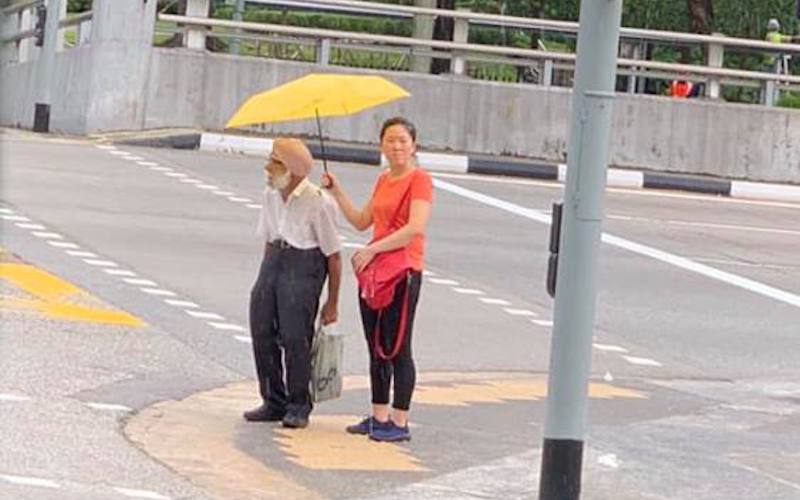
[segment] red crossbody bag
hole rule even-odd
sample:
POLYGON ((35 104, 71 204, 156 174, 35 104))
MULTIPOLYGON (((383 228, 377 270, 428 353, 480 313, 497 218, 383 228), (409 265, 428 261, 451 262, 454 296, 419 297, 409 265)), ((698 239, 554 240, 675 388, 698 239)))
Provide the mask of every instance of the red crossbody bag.
MULTIPOLYGON (((361 272, 356 273, 357 280, 361 291, 361 297, 369 308, 378 311, 378 316, 373 334, 376 355, 380 358, 387 361, 391 360, 398 355, 406 335, 408 315, 410 284, 410 278, 413 267, 409 256, 407 246, 378 254, 361 272), (397 285, 403 280, 407 282, 395 344, 388 356, 384 351, 380 341, 380 324, 385 309, 391 305, 397 285)), ((390 228, 394 228, 386 236, 399 229, 404 225, 399 216, 405 207, 410 214, 410 204, 411 184, 395 211, 390 228)))

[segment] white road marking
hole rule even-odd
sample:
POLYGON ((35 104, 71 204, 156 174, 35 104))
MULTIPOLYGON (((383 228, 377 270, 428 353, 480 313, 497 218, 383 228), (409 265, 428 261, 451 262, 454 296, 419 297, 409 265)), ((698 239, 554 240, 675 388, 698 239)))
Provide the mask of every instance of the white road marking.
POLYGON ((629 216, 615 215, 611 215, 609 214, 605 216, 606 219, 615 220, 630 221, 637 220, 637 218, 635 217, 629 216))
POLYGON ((525 309, 507 308, 502 309, 507 313, 514 316, 534 317, 538 316, 538 314, 530 310, 525 309))
POLYGON ((749 232, 778 234, 789 235, 800 235, 800 231, 780 228, 764 227, 744 225, 726 224, 697 221, 671 220, 656 219, 641 217, 614 215, 610 215, 606 218, 627 221, 662 224, 702 228, 745 231, 749 232))
POLYGON ((794 270, 796 266, 786 265, 776 265, 756 263, 733 260, 697 257, 692 257, 691 259, 697 262, 743 267, 764 269, 787 270, 794 270))
POLYGON ((800 296, 759 282, 730 273, 719 270, 692 260, 625 239, 604 233, 602 237, 603 241, 613 245, 660 261, 726 283, 800 308, 800 296))
POLYGON ((430 278, 427 280, 431 283, 439 285, 452 286, 458 286, 461 284, 457 281, 449 279, 435 278, 430 278))
POLYGON ((122 276, 131 277, 136 276, 136 273, 132 271, 128 270, 116 269, 104 269, 104 273, 105 272, 111 275, 118 276, 122 276))
POLYGON ((20 476, 0 474, 0 480, 3 480, 9 483, 20 485, 41 487, 55 489, 62 488, 59 484, 54 481, 46 479, 27 476, 20 476))
POLYGON ((46 230, 46 227, 40 224, 32 223, 15 223, 16 226, 24 229, 37 230, 46 230))
POLYGON ((123 159, 131 161, 136 161, 136 162, 145 160, 143 159, 145 158, 138 156, 133 155, 129 156, 123 156, 123 159))
POLYGON ((165 175, 169 177, 178 178, 186 178, 190 177, 187 174, 178 172, 165 172, 165 175))
POLYGON ((593 347, 598 350, 602 351, 611 352, 626 353, 629 351, 621 346, 593 343, 593 347))
POLYGON ((92 258, 96 258, 99 256, 98 255, 92 252, 87 251, 75 250, 67 250, 66 253, 71 256, 77 257, 92 258))
POLYGON ((19 394, 5 393, 0 393, 0 401, 13 402, 20 402, 29 401, 31 398, 27 396, 19 394))
POLYGON ((423 276, 428 277, 436 276, 438 275, 434 272, 427 270, 423 270, 423 276))
POLYGON ((632 364, 642 366, 650 366, 659 367, 664 366, 657 361, 653 360, 649 358, 636 357, 623 355, 622 357, 627 361, 632 364))
POLYGON ((72 249, 78 249, 80 245, 74 244, 76 243, 57 241, 48 241, 48 244, 55 247, 59 248, 72 249))
POLYGON ((259 204, 247 204, 246 207, 252 209, 261 209, 263 205, 259 204))
POLYGON ((198 189, 209 190, 218 190, 219 188, 218 186, 207 184, 199 184, 196 186, 198 189))
POLYGON ((115 262, 106 260, 88 259, 84 259, 84 262, 91 265, 101 267, 119 267, 115 262))
POLYGON ((606 454, 601 456, 597 458, 597 463, 604 466, 615 469, 619 467, 619 463, 615 454, 606 454))
MULTIPOLYGON (((602 234, 602 241, 617 247, 681 268, 706 276, 711 278, 800 308, 800 296, 734 274, 721 271, 716 269, 664 251, 605 233, 602 234)), ((550 225, 550 217, 537 210, 530 209, 440 180, 434 178, 434 185, 438 188, 487 205, 546 224, 550 225)))
POLYGON ((157 283, 151 280, 139 278, 125 278, 122 280, 129 284, 136 285, 152 287, 157 287, 158 285, 157 283))
POLYGON ((169 299, 165 299, 164 302, 170 305, 178 307, 197 308, 200 306, 193 302, 181 300, 169 299))
POLYGON ((220 330, 229 331, 246 332, 246 329, 238 325, 228 323, 208 322, 209 325, 215 328, 220 330))
POLYGON ((115 150, 117 149, 116 146, 111 145, 107 145, 99 144, 100 145, 96 145, 95 147, 102 150, 115 150))
POLYGON ((532 319, 531 321, 532 323, 542 327, 551 327, 555 324, 551 321, 545 320, 540 320, 532 319))
POLYGON ((201 184, 203 181, 196 179, 188 178, 190 179, 180 179, 180 183, 181 182, 189 184, 201 184))
POLYGON ((136 163, 142 166, 146 166, 150 167, 153 166, 157 166, 159 165, 155 162, 147 161, 139 161, 136 163))
POLYGON ((128 152, 121 150, 109 150, 110 154, 117 156, 129 156, 132 154, 128 152))
POLYGON ((767 477, 776 482, 783 484, 792 488, 796 490, 800 491, 800 483, 794 483, 786 480, 778 476, 769 473, 757 468, 751 467, 735 461, 732 461, 732 464, 737 467, 741 468, 757 475, 761 475, 767 477))
POLYGON ((63 239, 63 236, 59 234, 51 232, 44 232, 34 231, 32 234, 40 238, 49 239, 63 239))
POLYGON ((178 295, 171 291, 163 289, 153 288, 140 288, 140 290, 148 294, 157 296, 161 296, 174 297, 178 295))
POLYGON ((233 337, 240 342, 248 344, 252 344, 252 339, 251 337, 241 336, 238 335, 233 337))
POLYGON ((452 290, 457 293, 465 295, 484 295, 486 294, 482 291, 477 289, 463 288, 453 287, 452 290))
POLYGON ((32 220, 28 217, 16 215, 0 215, 0 216, 3 220, 12 221, 28 222, 32 220))
POLYGON ((478 297, 480 301, 486 304, 492 305, 509 306, 511 305, 511 302, 501 299, 494 298, 478 297))
POLYGON ((213 194, 220 196, 232 196, 236 194, 233 192, 221 190, 217 190, 219 191, 213 191, 213 194))
POLYGON ((187 314, 196 318, 214 320, 224 320, 224 317, 220 315, 215 313, 198 311, 186 310, 187 314))
POLYGON ((88 402, 86 406, 96 410, 105 411, 131 412, 133 411, 132 408, 123 405, 115 404, 88 402))
POLYGON ((6 208, 0 208, 0 214, 12 214, 14 213, 13 210, 6 208))
POLYGON ((603 377, 603 380, 606 382, 613 382, 614 378, 610 371, 606 371, 606 372, 603 377))
POLYGON ((252 200, 248 199, 249 198, 237 197, 229 197, 228 200, 233 202, 240 203, 252 203, 252 200))
POLYGON ((153 166, 152 168, 151 166, 151 170, 159 172, 172 172, 173 170, 172 168, 160 166, 153 166))
POLYGON ((170 500, 170 497, 165 496, 153 491, 147 490, 133 489, 117 487, 112 488, 119 493, 126 496, 133 498, 139 498, 155 500, 170 500))

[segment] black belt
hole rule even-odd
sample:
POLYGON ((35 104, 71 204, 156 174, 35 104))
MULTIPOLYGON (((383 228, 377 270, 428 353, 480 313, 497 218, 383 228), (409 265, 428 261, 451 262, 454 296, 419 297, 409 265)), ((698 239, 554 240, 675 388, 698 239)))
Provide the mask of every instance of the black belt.
POLYGON ((285 240, 281 239, 277 239, 270 242, 270 246, 274 249, 282 250, 287 249, 292 249, 296 248, 294 247, 285 240))

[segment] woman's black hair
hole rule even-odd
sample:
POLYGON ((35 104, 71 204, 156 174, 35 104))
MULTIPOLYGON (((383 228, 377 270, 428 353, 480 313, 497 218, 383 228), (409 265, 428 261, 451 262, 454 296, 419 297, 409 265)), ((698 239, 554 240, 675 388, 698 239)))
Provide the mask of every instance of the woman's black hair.
POLYGON ((412 138, 415 143, 417 136, 416 132, 416 128, 413 123, 403 117, 397 116, 398 117, 393 117, 385 121, 382 126, 380 134, 380 139, 382 140, 388 128, 397 125, 403 126, 407 131, 412 138))

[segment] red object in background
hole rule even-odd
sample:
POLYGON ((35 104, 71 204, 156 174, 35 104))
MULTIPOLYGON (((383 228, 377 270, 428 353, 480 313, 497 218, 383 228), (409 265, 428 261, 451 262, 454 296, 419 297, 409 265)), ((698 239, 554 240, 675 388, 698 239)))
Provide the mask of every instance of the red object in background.
POLYGON ((686 98, 690 97, 694 86, 692 82, 681 80, 676 80, 671 84, 670 89, 670 95, 674 97, 682 98, 686 98))

